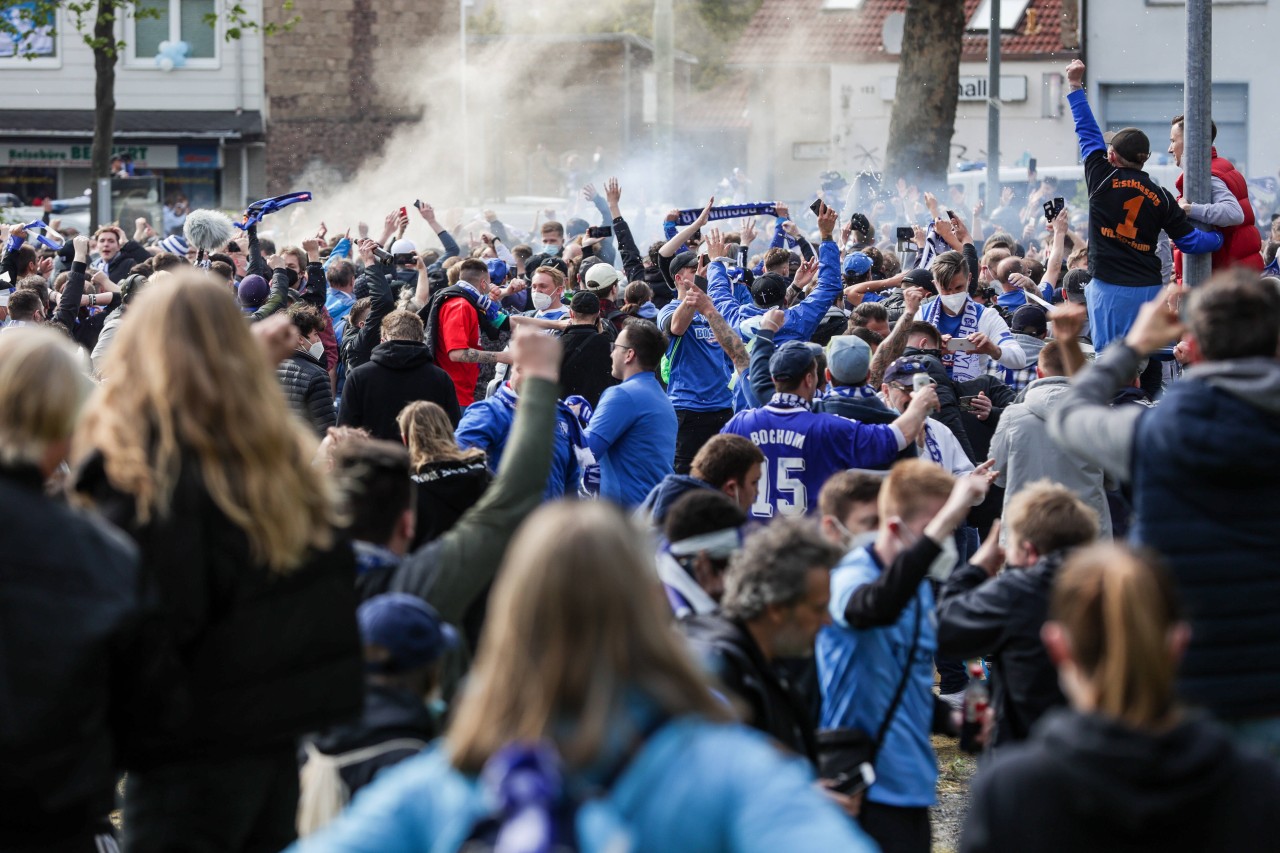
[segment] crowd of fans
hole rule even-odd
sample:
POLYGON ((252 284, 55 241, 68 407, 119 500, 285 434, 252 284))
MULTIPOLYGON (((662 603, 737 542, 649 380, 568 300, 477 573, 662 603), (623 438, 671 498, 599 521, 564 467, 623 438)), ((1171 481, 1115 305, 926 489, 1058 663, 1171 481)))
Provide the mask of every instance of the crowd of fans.
MULTIPOLYGON (((1066 70, 1089 193, 1087 212, 1054 208, 1051 184, 1038 185, 1018 216, 967 217, 904 185, 863 210, 830 187, 799 222, 777 201, 672 210, 643 250, 622 213, 619 181, 583 189, 601 222, 545 220, 526 233, 485 210, 483 234, 462 247, 429 204, 395 207, 376 236, 363 224, 281 245, 268 238, 269 214, 310 194, 265 200, 247 210, 239 233, 216 211, 183 211, 183 236, 111 224, 65 241, 44 223, 3 228, 7 304, 0 334, 0 505, 7 518, 0 575, 0 850, 132 851, 691 850, 931 850, 940 734, 982 753, 961 841, 963 850, 1269 850, 1280 792, 1280 569, 1280 278, 1265 277, 1263 242, 1239 174, 1215 154, 1213 199, 1193 205, 1143 172, 1152 141, 1135 128, 1104 137, 1092 118, 1078 61, 1066 70), (1213 253, 1214 278, 1193 289, 1181 284, 1182 253, 1213 253)), ((1182 117, 1171 120, 1170 150, 1181 163, 1182 117)))

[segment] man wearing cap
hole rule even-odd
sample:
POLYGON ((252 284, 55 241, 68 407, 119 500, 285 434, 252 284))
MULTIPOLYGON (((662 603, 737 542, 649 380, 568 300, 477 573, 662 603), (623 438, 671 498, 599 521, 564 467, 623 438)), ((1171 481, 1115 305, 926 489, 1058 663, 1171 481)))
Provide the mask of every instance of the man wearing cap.
MULTIPOLYGON (((1215 147, 1211 147, 1212 194, 1209 203, 1192 203, 1183 197, 1183 174, 1176 179, 1179 205, 1194 225, 1219 228, 1224 237, 1224 248, 1213 254, 1212 267, 1214 272, 1237 264, 1260 272, 1264 269, 1261 238, 1256 225, 1246 180, 1229 160, 1219 157, 1215 147)), ((1169 153, 1177 166, 1182 167, 1184 148, 1184 116, 1178 115, 1171 120, 1169 153)), ((1182 264, 1181 251, 1174 249, 1173 258, 1176 274, 1181 281, 1182 264)), ((1211 121, 1211 142, 1216 141, 1217 125, 1211 121)))
POLYGON ((827 395, 813 406, 815 410, 870 424, 890 424, 898 417, 880 399, 878 391, 867 383, 872 354, 869 344, 852 334, 832 337, 827 349, 826 379, 831 387, 827 395))
POLYGON ((596 296, 600 302, 599 311, 600 315, 616 332, 620 332, 627 316, 617 310, 620 276, 617 270, 607 263, 596 263, 589 268, 583 280, 584 288, 596 296))
POLYGON ((1040 354, 1044 347, 1047 334, 1047 319, 1046 312, 1038 306, 1025 304, 1014 311, 1010 324, 1014 339, 1027 355, 1026 366, 1017 370, 1005 367, 994 361, 988 364, 987 373, 999 379, 1016 392, 1022 391, 1038 376, 1037 367, 1040 354))
POLYGON ((350 795, 373 781, 377 773, 418 753, 442 732, 442 716, 426 704, 439 685, 443 655, 458 645, 458 633, 427 603, 408 593, 387 593, 370 598, 358 607, 357 619, 363 644, 366 676, 364 708, 359 720, 318 734, 305 748, 306 758, 301 777, 300 815, 310 815, 309 807, 321 793, 322 774, 337 772, 350 795))
MULTIPOLYGON (((955 477, 973 472, 974 466, 961 443, 947 426, 937 419, 927 418, 915 439, 919 457, 938 465, 955 477)), ((931 402, 927 412, 937 408, 937 395, 930 377, 930 384, 922 391, 915 391, 914 386, 915 377, 920 374, 928 376, 929 367, 924 358, 905 356, 893 362, 885 372, 883 380, 882 391, 890 406, 897 412, 908 412, 912 410, 921 394, 928 393, 931 402)))
POLYGON ((600 323, 601 302, 593 292, 584 290, 574 293, 569 305, 569 326, 561 336, 564 349, 561 373, 562 397, 581 396, 595 409, 604 390, 619 383, 612 375, 611 345, 615 336, 611 325, 600 323))
POLYGON ((1088 306, 1093 343, 1098 352, 1128 332, 1141 305, 1156 297, 1162 284, 1161 263, 1155 251, 1162 231, 1166 232, 1176 247, 1186 254, 1214 253, 1223 247, 1223 235, 1194 228, 1174 196, 1147 175, 1142 169, 1151 152, 1147 135, 1136 128, 1125 128, 1104 138, 1089 107, 1085 87, 1085 63, 1075 59, 1065 70, 1071 92, 1067 96, 1072 109, 1089 193, 1089 263, 1092 276, 1088 306))
POLYGON ((698 300, 690 298, 693 291, 701 291, 695 279, 699 256, 693 251, 676 251, 701 228, 709 214, 710 203, 699 217, 659 249, 660 265, 668 258, 667 272, 676 289, 677 298, 662 308, 657 317, 658 327, 670 337, 665 356, 668 369, 667 391, 678 420, 674 469, 676 474, 688 474, 694 457, 705 442, 720 431, 733 415, 733 396, 729 382, 735 371, 732 361, 716 339, 710 323, 697 308, 698 300))
POLYGON ((777 516, 802 516, 817 511, 817 497, 827 479, 837 471, 852 468, 870 468, 890 464, 901 451, 917 439, 929 411, 938 403, 932 386, 918 394, 910 406, 889 425, 869 425, 809 409, 819 383, 815 346, 802 341, 788 341, 777 348, 768 363, 776 392, 765 407, 739 412, 722 431, 747 437, 764 452, 765 462, 756 502, 750 510, 753 517, 764 521, 777 516))

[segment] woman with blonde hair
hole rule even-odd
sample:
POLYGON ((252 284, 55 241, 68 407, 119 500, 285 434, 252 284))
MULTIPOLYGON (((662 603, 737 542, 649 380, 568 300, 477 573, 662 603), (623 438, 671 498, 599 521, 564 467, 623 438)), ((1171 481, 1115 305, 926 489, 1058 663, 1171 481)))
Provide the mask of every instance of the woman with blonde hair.
POLYGON ((478 501, 488 487, 491 480, 483 450, 475 448, 463 450, 456 444, 452 423, 442 407, 431 401, 414 401, 403 408, 397 418, 402 440, 410 452, 411 478, 415 484, 416 500, 416 522, 413 549, 433 540, 451 529, 460 517, 478 501))
POLYGON ((536 511, 519 530, 500 571, 471 678, 444 741, 382 777, 359 795, 346 815, 297 847, 301 851, 457 851, 469 841, 500 849, 545 850, 575 841, 581 850, 710 851, 856 851, 872 849, 861 832, 814 789, 806 764, 788 757, 759 734, 728 722, 728 709, 715 697, 670 625, 649 548, 617 509, 605 504, 556 503, 536 511))
POLYGON ((1241 752, 1216 725, 1179 707, 1175 693, 1176 671, 1190 637, 1190 627, 1181 620, 1172 581, 1153 554, 1113 545, 1099 545, 1073 555, 1058 575, 1042 637, 1071 708, 1043 716, 1027 742, 1009 747, 981 769, 974 783, 961 851, 1077 851, 1254 850, 1275 849, 1274 813, 1280 805, 1280 770, 1264 758, 1241 752))
MULTIPOLYGON (((180 725, 158 729, 138 749, 125 790, 126 847, 131 850, 277 850, 292 839, 297 796, 295 737, 355 715, 361 702, 361 659, 355 620, 354 562, 349 545, 335 537, 335 500, 324 474, 310 464, 318 442, 290 412, 273 373, 279 356, 256 342, 229 292, 203 276, 183 274, 171 285, 142 292, 107 357, 108 381, 98 390, 76 435, 77 493, 135 540, 140 552, 143 582, 167 616, 169 639, 183 669, 182 689, 189 713, 180 725)), ((292 341, 285 318, 255 325, 255 333, 288 349, 292 341)))

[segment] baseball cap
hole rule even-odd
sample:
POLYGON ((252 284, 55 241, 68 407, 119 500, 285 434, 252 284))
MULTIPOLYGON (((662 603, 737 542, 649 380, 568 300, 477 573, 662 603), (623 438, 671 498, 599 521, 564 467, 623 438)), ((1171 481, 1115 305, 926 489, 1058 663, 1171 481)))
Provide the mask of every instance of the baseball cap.
POLYGON ((932 293, 937 293, 936 285, 932 274, 927 268, 916 268, 907 272, 902 281, 901 286, 904 289, 911 287, 920 287, 925 289, 932 293))
POLYGON ((444 652, 457 644, 458 636, 454 628, 443 621, 435 610, 419 597, 404 593, 390 593, 371 597, 357 608, 357 619, 364 646, 377 646, 383 654, 381 658, 372 660, 366 650, 366 670, 387 673, 402 672, 432 663, 444 652))
POLYGON ((1033 335, 1044 335, 1047 331, 1047 315, 1043 309, 1034 305, 1024 305, 1016 310, 1013 314, 1009 325, 1013 332, 1023 333, 1033 335))
MULTIPOLYGON (((540 258, 533 270, 545 267, 553 268, 558 270, 563 274, 568 275, 568 266, 561 258, 554 256, 547 256, 536 256, 540 258)), ((528 263, 525 270, 529 269, 528 263)))
POLYGON ((781 306, 784 301, 788 284, 784 277, 776 273, 768 273, 755 278, 751 286, 751 292, 753 299, 758 306, 765 307, 781 306))
POLYGON ((687 267, 696 267, 698 262, 698 258, 696 253, 692 251, 679 252, 672 260, 669 269, 670 275, 674 277, 677 273, 687 267))
POLYGON ((259 308, 264 304, 269 295, 270 286, 262 276, 255 274, 249 274, 242 279, 237 289, 237 298, 242 305, 253 308, 259 308))
POLYGON ((574 293, 570 303, 570 308, 573 313, 582 316, 590 316, 599 314, 601 309, 599 299, 593 292, 586 290, 581 290, 574 293))
POLYGON ((1068 301, 1077 304, 1087 304, 1085 288, 1090 278, 1089 273, 1085 270, 1076 269, 1068 271, 1064 276, 1063 285, 1068 301))
POLYGON ((914 376, 921 373, 928 374, 928 366, 924 361, 915 357, 905 356, 896 360, 889 366, 884 375, 883 382, 887 384, 896 384, 911 388, 914 376))
POLYGON ((828 369, 833 379, 840 384, 850 386, 862 385, 866 382, 872 353, 869 345, 862 339, 852 335, 838 335, 831 338, 827 350, 828 369))
POLYGON ((489 273, 490 280, 496 284, 504 282, 508 275, 509 269, 507 264, 499 258, 492 258, 486 262, 489 273))
POLYGON ((592 266, 585 276, 585 285, 588 290, 595 292, 603 292, 608 290, 618 283, 620 277, 617 271, 612 265, 605 263, 600 263, 592 266))
POLYGON ((1120 130, 1104 134, 1104 140, 1123 158, 1128 161, 1140 164, 1144 163, 1151 153, 1149 139, 1143 131, 1132 127, 1127 127, 1120 130))
POLYGON ((843 263, 843 272, 858 275, 864 274, 870 270, 873 264, 872 258, 863 252, 854 252, 846 257, 843 263))
POLYGON ((770 358, 769 367, 771 377, 775 379, 792 380, 799 378, 812 369, 815 362, 815 352, 807 342, 793 340, 785 343, 778 347, 770 358))

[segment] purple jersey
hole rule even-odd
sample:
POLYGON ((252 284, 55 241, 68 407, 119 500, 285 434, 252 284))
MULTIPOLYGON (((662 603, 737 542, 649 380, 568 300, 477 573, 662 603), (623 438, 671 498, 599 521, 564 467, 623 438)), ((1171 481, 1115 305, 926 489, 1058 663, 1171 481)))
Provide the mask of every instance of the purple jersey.
POLYGON ((899 452, 899 432, 888 425, 871 425, 801 408, 788 408, 769 405, 737 413, 721 431, 749 438, 765 455, 758 497, 750 512, 753 518, 768 519, 778 516, 801 516, 817 510, 819 492, 827 480, 836 472, 853 468, 869 468, 891 464, 899 452))

